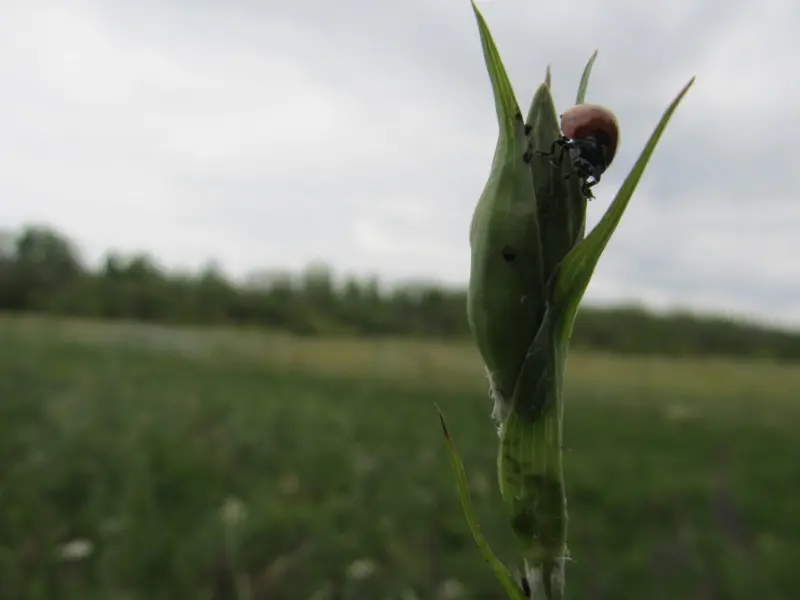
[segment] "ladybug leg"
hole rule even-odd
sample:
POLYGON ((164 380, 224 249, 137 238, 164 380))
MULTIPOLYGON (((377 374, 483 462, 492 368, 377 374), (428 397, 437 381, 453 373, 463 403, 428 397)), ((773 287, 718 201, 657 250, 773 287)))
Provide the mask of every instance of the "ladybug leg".
MULTIPOLYGON (((554 156, 555 154, 555 149, 558 144, 559 144, 560 140, 557 139, 552 143, 549 151, 547 152, 539 150, 536 151, 536 155, 537 154, 544 156, 554 156)), ((554 161, 554 159, 551 159, 551 165, 554 161)))
POLYGON ((574 158, 572 162, 573 170, 565 179, 574 174, 579 176, 584 179, 595 176, 593 167, 589 162, 579 156, 574 158))
POLYGON ((580 157, 575 157, 572 162, 573 169, 563 178, 566 180, 574 176, 579 177, 581 181, 581 193, 589 200, 595 198, 590 188, 599 183, 600 176, 590 162, 580 157))
POLYGON ((535 153, 545 156, 555 157, 549 161, 553 166, 558 167, 562 164, 564 155, 572 146, 572 142, 567 138, 562 137, 555 140, 551 145, 549 152, 539 151, 535 153), (559 147, 559 150, 556 158, 556 147, 559 147))
POLYGON ((582 191, 587 200, 590 200, 594 198, 593 191, 592 193, 591 188, 599 183, 600 179, 599 175, 592 174, 590 177, 584 180, 582 188, 582 191))
POLYGON ((596 185, 600 182, 601 178, 601 173, 599 173, 595 170, 592 170, 590 174, 587 175, 586 180, 588 187, 592 187, 596 185))
POLYGON ((556 144, 560 147, 557 160, 552 160, 551 163, 553 166, 560 167, 563 162, 564 155, 570 151, 575 147, 573 142, 568 138, 563 137, 554 141, 554 144, 556 144))
MULTIPOLYGON (((581 182, 581 192, 586 199, 590 200, 594 198, 594 196, 590 188, 597 183, 596 181, 590 182, 587 179, 583 178, 581 182)), ((564 178, 565 181, 571 177, 580 177, 580 174, 574 171, 567 174, 564 178)))
POLYGON ((564 177, 564 181, 571 177, 576 176, 584 179, 590 176, 590 170, 587 170, 587 164, 581 158, 575 158, 572 163, 573 168, 564 177))

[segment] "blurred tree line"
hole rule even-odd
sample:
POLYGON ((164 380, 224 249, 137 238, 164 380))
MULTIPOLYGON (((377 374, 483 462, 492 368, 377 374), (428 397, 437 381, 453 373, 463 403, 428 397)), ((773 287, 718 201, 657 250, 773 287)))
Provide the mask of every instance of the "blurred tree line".
MULTIPOLYGON (((301 275, 277 272, 254 275, 242 284, 235 284, 214 264, 194 274, 169 273, 144 254, 130 256, 108 253, 99 269, 85 267, 73 242, 51 228, 30 226, 19 232, 0 233, 0 312, 36 312, 70 316, 111 319, 128 319, 177 324, 224 324, 277 328, 305 335, 405 335, 452 338, 468 336, 465 290, 449 290, 433 284, 409 284, 391 289, 382 288, 376 279, 337 281, 326 264, 311 264, 301 275)), ((753 356, 783 360, 800 359, 800 334, 726 320, 682 314, 656 316, 640 308, 581 309, 572 342, 576 346, 620 353, 685 355, 698 354, 753 356)))

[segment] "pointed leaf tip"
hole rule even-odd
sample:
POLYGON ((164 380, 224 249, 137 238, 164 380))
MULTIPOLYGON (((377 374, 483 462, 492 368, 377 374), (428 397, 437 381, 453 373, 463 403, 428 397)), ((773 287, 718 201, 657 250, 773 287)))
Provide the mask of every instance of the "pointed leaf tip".
POLYGON ((514 138, 517 122, 523 119, 510 81, 504 65, 489 28, 481 12, 473 0, 472 4, 478 27, 486 67, 491 83, 501 136, 509 140, 514 138))
POLYGON ((584 69, 579 85, 578 92, 576 98, 576 104, 583 104, 585 101, 586 92, 588 87, 589 80, 594 63, 597 57, 598 50, 596 49, 588 61, 584 69))
POLYGON ((447 428, 443 414, 438 404, 434 403, 434 406, 440 421, 440 424, 444 435, 447 440, 451 440, 448 428, 447 428))

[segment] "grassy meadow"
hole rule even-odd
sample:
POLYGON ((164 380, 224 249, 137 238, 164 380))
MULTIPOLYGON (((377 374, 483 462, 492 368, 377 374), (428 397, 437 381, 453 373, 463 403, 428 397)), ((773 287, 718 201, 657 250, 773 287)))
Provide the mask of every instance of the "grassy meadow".
MULTIPOLYGON (((495 436, 485 378, 473 346, 408 340, 306 339, 255 331, 181 329, 131 324, 0 317, 0 599, 419 600, 500 599, 502 592, 474 545, 461 512, 433 403, 440 404, 464 459, 485 532, 499 555, 513 560, 515 547, 504 521, 495 479, 495 436)), ((565 424, 570 562, 567 569, 567 597, 578 599, 790 599, 800 597, 800 367, 763 362, 704 359, 625 358, 575 353, 569 362, 565 424)))

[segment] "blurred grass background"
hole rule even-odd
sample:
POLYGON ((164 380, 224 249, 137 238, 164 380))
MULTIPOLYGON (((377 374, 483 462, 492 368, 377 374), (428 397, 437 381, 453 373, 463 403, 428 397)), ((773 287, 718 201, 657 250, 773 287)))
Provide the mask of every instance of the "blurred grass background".
MULTIPOLYGON (((484 375, 476 353, 469 342, 428 342, 403 339, 299 338, 287 334, 29 317, 0 318, 0 599, 177 599, 500 599, 501 591, 474 546, 462 515, 433 404, 441 405, 464 460, 485 530, 496 551, 511 562, 516 550, 504 520, 495 480, 495 437, 484 375)), ((565 425, 569 534, 568 595, 574 598, 791 599, 800 595, 800 460, 797 424, 800 420, 800 367, 755 359, 635 357, 576 351, 569 361, 565 425)))

